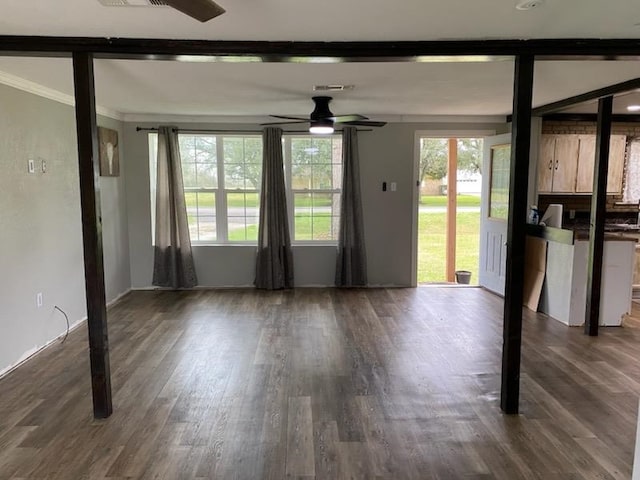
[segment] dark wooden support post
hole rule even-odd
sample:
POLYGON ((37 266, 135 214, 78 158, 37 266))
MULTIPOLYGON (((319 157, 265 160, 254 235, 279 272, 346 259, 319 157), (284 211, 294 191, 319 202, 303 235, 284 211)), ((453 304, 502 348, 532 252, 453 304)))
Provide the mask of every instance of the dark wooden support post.
POLYGON ((521 350, 522 316, 527 207, 527 198, 529 175, 529 166, 534 58, 531 54, 516 56, 514 85, 509 193, 509 203, 504 310, 502 370, 501 399, 501 409, 508 414, 517 414, 519 407, 519 393, 521 350))
POLYGON ((112 412, 111 387, 103 261, 102 234, 98 164, 98 143, 95 101, 93 54, 74 52, 73 59, 75 102, 78 151, 82 224, 89 342, 94 418, 108 418, 112 412))
POLYGON ((599 99, 598 108, 596 147, 594 167, 593 186, 591 205, 589 247, 587 274, 587 294, 586 303, 585 334, 592 336, 598 336, 604 244, 604 225, 606 213, 606 196, 612 115, 613 96, 599 99))

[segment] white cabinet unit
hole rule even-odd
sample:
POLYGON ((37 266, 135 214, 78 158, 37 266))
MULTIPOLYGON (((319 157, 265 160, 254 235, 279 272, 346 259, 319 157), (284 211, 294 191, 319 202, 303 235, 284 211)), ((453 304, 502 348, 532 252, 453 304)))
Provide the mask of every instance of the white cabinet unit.
MULTIPOLYGON (((546 275, 539 307, 540 311, 570 326, 579 326, 585 322, 586 304, 587 270, 588 240, 578 240, 572 245, 549 241, 548 245, 546 275)), ((635 251, 635 241, 621 238, 620 240, 605 240, 604 247, 601 302, 600 309, 600 325, 611 326, 620 326, 623 315, 630 312, 635 251)))

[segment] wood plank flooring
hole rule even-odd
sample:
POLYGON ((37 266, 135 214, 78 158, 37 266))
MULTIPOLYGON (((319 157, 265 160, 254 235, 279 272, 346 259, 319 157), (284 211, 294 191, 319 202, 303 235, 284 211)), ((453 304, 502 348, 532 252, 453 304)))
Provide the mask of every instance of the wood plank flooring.
POLYGON ((600 338, 585 337, 580 328, 569 328, 544 316, 526 312, 524 329, 521 416, 504 416, 499 409, 502 300, 478 288, 373 289, 369 290, 304 289, 282 292, 247 290, 202 290, 190 292, 132 292, 109 312, 114 413, 107 421, 92 419, 86 328, 75 330, 64 344, 51 347, 0 381, 0 479, 368 479, 545 479, 630 479, 640 385, 640 323, 628 322, 624 328, 602 328, 600 338))

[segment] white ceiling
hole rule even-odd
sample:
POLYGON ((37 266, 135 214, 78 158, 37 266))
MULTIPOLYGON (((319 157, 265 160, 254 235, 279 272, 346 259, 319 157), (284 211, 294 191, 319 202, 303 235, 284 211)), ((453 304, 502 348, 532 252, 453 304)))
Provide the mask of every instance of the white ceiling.
MULTIPOLYGON (((311 40, 334 41, 359 40, 406 40, 516 38, 640 38, 640 12, 636 0, 546 0, 545 6, 526 12, 515 10, 516 0, 362 0, 313 2, 309 0, 217 0, 228 12, 204 25, 167 7, 104 7, 95 0, 3 0, 0 33, 18 35, 105 36, 226 40, 311 40)), ((313 84, 355 84, 355 90, 333 93, 332 109, 336 114, 361 113, 371 117, 395 116, 490 115, 507 115, 511 110, 513 62, 469 63, 352 63, 330 64, 239 63, 193 63, 158 61, 96 60, 97 103, 130 118, 142 115, 224 116, 307 115, 312 108, 313 84)), ((640 62, 536 62, 534 105, 539 105, 640 76, 640 62)), ((67 59, 0 57, 0 72, 5 72, 4 78, 28 80, 71 96, 72 92, 71 62, 67 59)))

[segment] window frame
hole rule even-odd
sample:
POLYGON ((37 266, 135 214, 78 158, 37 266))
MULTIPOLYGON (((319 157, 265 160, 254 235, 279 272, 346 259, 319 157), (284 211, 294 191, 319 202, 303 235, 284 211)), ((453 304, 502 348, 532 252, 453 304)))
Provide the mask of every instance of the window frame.
MULTIPOLYGON (((216 147, 216 160, 217 187, 184 187, 184 194, 191 193, 205 193, 214 195, 215 203, 215 214, 216 240, 198 240, 190 239, 193 246, 257 246, 259 240, 229 240, 228 194, 257 194, 257 217, 259 225, 261 189, 233 188, 227 189, 225 183, 224 138, 245 138, 261 139, 261 134, 240 132, 224 133, 191 132, 185 129, 177 135, 191 137, 215 137, 216 147)), ((303 138, 328 138, 342 142, 342 136, 338 133, 326 135, 313 135, 306 132, 284 134, 282 140, 288 221, 292 245, 307 246, 338 246, 338 231, 335 239, 313 239, 295 240, 295 194, 312 194, 339 195, 341 200, 343 188, 341 175, 340 182, 340 188, 326 189, 294 189, 292 185, 292 140, 303 138)), ((155 160, 157 153, 157 133, 153 132, 148 136, 151 169, 150 180, 154 180, 157 168, 155 160)), ((151 189, 152 244, 155 237, 155 182, 152 183, 151 189)), ((333 215, 333 205, 331 218, 339 217, 340 213, 333 215)), ((339 165, 343 165, 341 157, 339 165)), ((183 159, 181 151, 181 164, 183 159)))
MULTIPOLYGON (((336 194, 340 196, 340 204, 343 188, 343 175, 341 175, 340 182, 340 188, 328 189, 294 189, 292 183, 292 171, 293 167, 292 142, 293 139, 307 138, 315 139, 320 138, 331 138, 332 142, 336 140, 342 141, 342 137, 340 133, 336 133, 325 135, 312 134, 305 132, 302 134, 295 134, 283 135, 283 152, 285 167, 286 198, 288 207, 289 226, 291 234, 291 241, 292 245, 307 246, 338 246, 338 233, 336 233, 336 238, 324 240, 311 239, 297 240, 295 237, 295 193, 310 194, 324 194, 332 196, 336 194)), ((340 164, 343 168, 343 161, 341 156, 340 164)), ((338 211, 338 219, 340 215, 340 211, 338 211)), ((337 215, 331 215, 332 218, 337 215)))
POLYGON ((215 216, 216 236, 215 240, 191 240, 192 245, 197 246, 253 246, 257 245, 257 240, 230 240, 229 235, 228 194, 256 194, 258 202, 256 217, 259 221, 260 197, 260 189, 226 188, 224 148, 225 139, 231 138, 252 139, 262 139, 259 134, 236 132, 238 133, 192 132, 185 130, 177 135, 188 137, 214 137, 216 144, 216 161, 217 187, 184 187, 184 193, 213 193, 215 200, 215 216))

